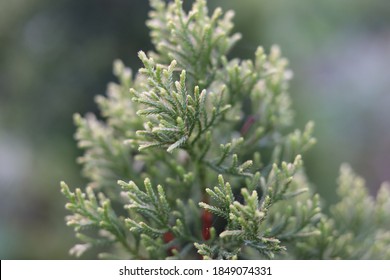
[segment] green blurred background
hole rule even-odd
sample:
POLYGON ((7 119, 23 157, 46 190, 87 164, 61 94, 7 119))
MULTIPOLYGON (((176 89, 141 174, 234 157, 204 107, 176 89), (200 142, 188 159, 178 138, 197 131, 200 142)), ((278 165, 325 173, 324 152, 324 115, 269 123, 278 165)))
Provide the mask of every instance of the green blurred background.
MULTIPOLYGON (((146 0, 19 0, 7 1, 0 1, 0 259, 69 259, 68 251, 75 241, 72 229, 65 227, 64 200, 59 191, 59 181, 64 180, 71 186, 82 186, 85 182, 75 161, 80 154, 73 139, 74 130, 72 113, 97 112, 94 96, 105 92, 106 84, 114 79, 111 73, 112 60, 119 58, 135 70, 140 67, 136 51, 151 49, 148 32, 145 26, 149 6, 146 0)), ((390 180, 390 2, 386 0, 267 0, 209 0, 210 9, 220 6, 225 10, 232 9, 236 11, 236 30, 244 36, 231 55, 250 59, 259 44, 268 50, 272 44, 280 45, 294 72, 291 90, 298 127, 302 128, 308 120, 315 120, 318 143, 304 158, 309 177, 328 205, 336 201, 335 189, 339 166, 343 162, 349 162, 356 171, 365 177, 373 195, 382 181, 390 180)), ((187 7, 192 1, 185 1, 187 7)))

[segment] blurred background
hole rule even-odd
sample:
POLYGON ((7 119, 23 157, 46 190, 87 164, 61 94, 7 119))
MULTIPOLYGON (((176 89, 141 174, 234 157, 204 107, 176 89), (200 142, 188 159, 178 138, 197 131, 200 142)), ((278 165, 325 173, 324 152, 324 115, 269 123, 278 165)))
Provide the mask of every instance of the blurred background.
MULTIPOLYGON (((142 0, 33 0, 0 1, 0 259, 69 259, 68 251, 75 241, 72 229, 65 227, 64 200, 59 191, 59 181, 64 180, 72 187, 83 186, 85 182, 80 174, 80 169, 75 160, 80 153, 73 138, 74 128, 72 121, 73 113, 97 112, 93 96, 105 93, 107 83, 114 79, 111 73, 113 59, 119 58, 136 71, 140 66, 136 51, 151 49, 148 31, 144 24, 149 8, 148 1, 142 0)), ((272 44, 280 44, 283 54, 289 59, 294 75, 291 85, 291 93, 298 127, 302 128, 307 121, 312 120, 316 123, 315 135, 319 143, 304 157, 309 177, 328 205, 336 201, 335 190, 340 163, 347 162, 360 174, 365 177, 371 193, 375 194, 381 182, 390 179, 390 0, 294 0, 214 0, 209 2, 210 9, 220 6, 225 10, 236 10, 235 30, 244 36, 231 55, 250 59, 259 44, 268 50, 272 44)), ((185 1, 187 7, 192 1, 185 1)))

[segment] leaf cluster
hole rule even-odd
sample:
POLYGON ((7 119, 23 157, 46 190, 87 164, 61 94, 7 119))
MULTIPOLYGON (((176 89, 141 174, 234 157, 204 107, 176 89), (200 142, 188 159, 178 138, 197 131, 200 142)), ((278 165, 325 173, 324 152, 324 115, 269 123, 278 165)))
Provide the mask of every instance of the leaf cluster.
POLYGON ((293 128, 293 112, 288 87, 292 74, 278 47, 273 45, 268 54, 261 46, 256 50, 253 59, 228 58, 229 51, 241 36, 233 33, 233 12, 223 13, 219 7, 210 16, 205 0, 196 0, 190 12, 184 11, 181 1, 150 0, 152 9, 147 22, 155 48, 153 52, 138 54, 143 66, 136 75, 119 60, 114 61, 114 72, 119 82, 109 84, 106 96, 96 98, 102 117, 74 115, 77 128, 76 139, 84 154, 79 160, 83 167, 83 173, 89 181, 84 193, 80 188, 72 192, 65 183, 61 184, 62 192, 68 201, 66 207, 71 213, 67 218, 68 225, 74 227, 77 236, 82 242, 70 251, 78 256, 90 249, 99 250, 101 257, 141 259, 260 259, 264 258, 319 259, 363 259, 390 258, 390 192, 388 186, 382 186, 375 200, 368 194, 364 181, 345 165, 341 169, 338 188, 340 200, 327 215, 322 209, 320 198, 306 176, 302 155, 314 145, 313 123, 309 122, 303 130, 293 128))

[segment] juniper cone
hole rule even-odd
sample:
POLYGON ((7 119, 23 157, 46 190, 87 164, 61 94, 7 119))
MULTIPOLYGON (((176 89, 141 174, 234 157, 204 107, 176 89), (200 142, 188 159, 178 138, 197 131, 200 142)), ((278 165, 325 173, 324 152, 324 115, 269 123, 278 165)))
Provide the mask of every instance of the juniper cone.
POLYGON ((74 120, 77 127, 76 139, 84 154, 79 160, 84 176, 90 181, 85 188, 71 191, 65 183, 61 183, 62 192, 68 201, 66 207, 71 213, 66 219, 69 226, 73 227, 80 242, 69 251, 78 257, 91 248, 102 258, 139 259, 259 259, 267 258, 286 259, 390 259, 390 191, 387 185, 381 186, 376 199, 369 196, 363 179, 358 176, 346 164, 341 167, 338 183, 339 202, 331 207, 330 214, 324 214, 321 208, 321 199, 309 182, 304 169, 302 156, 316 142, 312 136, 314 123, 310 122, 301 130, 293 128, 293 112, 287 85, 292 75, 287 62, 276 45, 268 51, 259 46, 251 60, 229 59, 228 53, 241 37, 233 32, 232 11, 224 13, 219 8, 209 14, 205 0, 196 0, 189 12, 184 11, 180 0, 167 3, 160 0, 150 0, 151 10, 147 23, 155 50, 147 53, 140 51, 138 55, 144 66, 135 74, 119 60, 114 62, 114 73, 120 82, 108 84, 107 95, 95 98, 103 119, 97 119, 92 113, 82 117, 76 113, 74 120))

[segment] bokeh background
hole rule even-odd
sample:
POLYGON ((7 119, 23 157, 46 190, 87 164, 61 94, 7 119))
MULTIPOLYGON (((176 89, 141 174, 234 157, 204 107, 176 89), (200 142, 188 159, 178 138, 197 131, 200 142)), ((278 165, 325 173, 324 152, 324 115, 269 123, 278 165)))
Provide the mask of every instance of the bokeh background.
MULTIPOLYGON (((64 200, 59 191, 59 181, 64 180, 71 186, 81 186, 85 183, 75 159, 80 155, 73 138, 74 128, 72 121, 73 113, 97 112, 94 96, 105 92, 107 83, 114 79, 111 73, 113 59, 119 58, 135 70, 140 67, 136 51, 151 49, 148 31, 144 24, 149 9, 148 0, 15 0, 0 2, 0 259, 69 259, 68 251, 75 241, 72 229, 65 227, 64 200)), ((328 205, 336 201, 335 190, 340 163, 347 162, 366 179, 370 192, 374 195, 382 181, 390 180, 390 0, 272 0, 209 0, 210 9, 220 6, 225 10, 236 10, 235 29, 244 36, 231 55, 250 59, 259 44, 268 50, 272 44, 280 45, 294 72, 291 90, 298 127, 302 128, 309 119, 316 123, 315 135, 319 142, 305 157, 306 168, 310 178, 328 205)), ((189 0, 184 5, 191 6, 189 0)))

